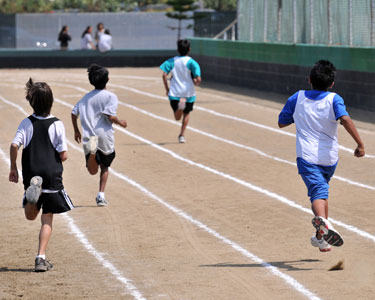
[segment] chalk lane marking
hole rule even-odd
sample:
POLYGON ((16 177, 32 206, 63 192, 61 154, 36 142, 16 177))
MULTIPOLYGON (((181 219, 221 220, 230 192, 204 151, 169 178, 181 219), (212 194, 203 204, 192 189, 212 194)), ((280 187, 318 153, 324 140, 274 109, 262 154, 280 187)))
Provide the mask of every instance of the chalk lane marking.
MULTIPOLYGON (((280 162, 291 165, 296 166, 296 162, 291 162, 287 160, 270 155, 256 148, 250 147, 227 139, 223 138, 217 136, 195 128, 190 126, 189 125, 188 129, 199 134, 203 135, 222 142, 244 149, 254 152, 264 157, 280 162)), ((119 101, 120 105, 127 107, 153 118, 179 126, 181 125, 178 122, 159 116, 144 110, 133 105, 129 104, 119 101)), ((334 175, 332 178, 346 183, 371 190, 375 190, 375 187, 365 184, 348 179, 340 176, 334 175)), ((75 86, 68 84, 58 83, 54 82, 55 85, 67 87, 72 88, 85 93, 90 92, 83 88, 75 86)))
MULTIPOLYGON (((312 214, 311 210, 306 208, 299 204, 285 197, 252 184, 241 179, 239 179, 233 176, 204 165, 183 157, 180 155, 166 148, 154 143, 151 141, 137 135, 117 125, 113 125, 115 129, 141 142, 159 150, 178 160, 182 161, 188 164, 199 168, 239 184, 252 190, 260 193, 277 200, 282 203, 286 204, 291 207, 297 208, 299 210, 309 214, 312 214)), ((330 218, 329 219, 331 222, 359 235, 372 241, 375 242, 375 236, 368 233, 354 226, 345 224, 346 223, 330 218)), ((67 107, 71 108, 74 106, 60 99, 55 99, 55 101, 67 107)))
MULTIPOLYGON (((98 252, 95 248, 89 241, 83 232, 79 228, 75 223, 74 219, 66 214, 61 214, 67 223, 71 231, 71 233, 75 235, 78 240, 90 254, 92 254, 102 265, 106 269, 119 281, 124 284, 126 289, 126 293, 130 294, 137 300, 144 300, 147 299, 143 297, 141 292, 136 288, 132 281, 124 276, 111 262, 104 258, 103 254, 98 252)), ((7 104, 12 106, 16 108, 26 116, 30 115, 22 108, 22 107, 0 96, 0 100, 7 104)), ((6 155, 2 149, 0 149, 0 154, 5 162, 10 166, 9 159, 6 155)), ((22 177, 22 172, 19 172, 21 178, 22 177)), ((79 150, 83 152, 80 148, 79 150)))
MULTIPOLYGON (((195 219, 191 216, 183 211, 168 203, 135 181, 123 174, 111 168, 110 169, 111 173, 139 190, 150 198, 155 200, 176 214, 218 239, 246 257, 265 268, 274 275, 284 280, 285 283, 309 299, 314 300, 319 300, 320 298, 306 288, 300 283, 292 277, 280 271, 277 267, 273 266, 247 250, 238 244, 225 237, 201 222, 195 219)), ((89 252, 93 254, 91 250, 98 255, 94 255, 105 267, 116 274, 121 275, 121 272, 116 269, 113 265, 106 260, 87 242, 87 248, 85 243, 87 240, 83 234, 73 222, 72 231, 89 252)), ((0 95, 0 100, 4 101, 8 104, 12 103, 14 107, 18 108, 21 112, 25 112, 22 107, 7 100, 0 95)), ((67 139, 68 144, 74 149, 80 152, 84 151, 67 139)), ((116 278, 127 285, 131 284, 131 281, 122 276, 120 278, 116 278), (123 281, 119 279, 123 277, 123 281)), ((54 100, 70 108, 74 107, 66 102, 58 99, 54 100)), ((9 158, 7 160, 5 154, 1 148, 0 153, 5 161, 9 162, 9 158)), ((144 299, 140 293, 136 290, 131 293, 137 292, 141 295, 137 299, 144 299)))

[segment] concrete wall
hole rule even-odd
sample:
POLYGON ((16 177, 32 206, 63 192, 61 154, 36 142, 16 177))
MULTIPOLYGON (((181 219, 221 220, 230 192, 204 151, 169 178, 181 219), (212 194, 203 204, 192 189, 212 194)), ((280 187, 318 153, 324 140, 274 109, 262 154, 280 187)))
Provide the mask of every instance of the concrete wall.
POLYGON ((81 67, 85 68, 94 63, 107 67, 154 67, 159 66, 163 61, 177 54, 175 50, 113 50, 105 53, 101 53, 94 51, 77 50, 73 51, 45 50, 0 50, 0 68, 72 68, 81 67))
POLYGON ((197 59, 202 68, 202 78, 206 80, 220 82, 249 88, 275 92, 289 95, 301 89, 309 89, 310 87, 307 82, 311 67, 318 59, 327 59, 334 63, 338 71, 333 91, 338 93, 344 98, 346 105, 357 108, 375 111, 375 48, 369 48, 331 47, 319 45, 254 43, 193 38, 191 40, 192 56, 197 59))

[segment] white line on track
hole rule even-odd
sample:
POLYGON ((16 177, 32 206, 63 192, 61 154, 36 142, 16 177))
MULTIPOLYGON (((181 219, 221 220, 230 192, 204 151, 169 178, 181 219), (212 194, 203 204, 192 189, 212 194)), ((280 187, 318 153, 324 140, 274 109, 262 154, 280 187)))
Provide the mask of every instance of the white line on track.
MULTIPOLYGON (((267 154, 261 150, 238 143, 206 132, 195 128, 188 125, 188 129, 199 134, 203 135, 222 142, 244 149, 254 152, 262 156, 276 161, 291 165, 296 166, 296 163, 280 158, 267 154)), ((174 125, 181 126, 178 122, 159 116, 137 107, 136 106, 119 101, 119 104, 151 117, 174 125)), ((375 187, 365 184, 348 179, 340 176, 334 175, 333 178, 340 181, 353 185, 371 190, 375 190, 375 187)), ((68 84, 53 82, 54 85, 62 86, 72 88, 85 93, 89 92, 89 90, 79 87, 68 84)))
MULTIPOLYGON (((286 204, 291 207, 297 208, 299 210, 309 214, 312 214, 311 210, 306 208, 299 204, 285 197, 252 184, 252 183, 237 178, 229 174, 225 173, 183 157, 180 155, 166 148, 154 143, 151 141, 137 135, 117 125, 114 125, 114 128, 123 133, 139 141, 165 153, 176 159, 214 174, 239 184, 254 191, 255 191, 277 200, 282 203, 286 204)), ((372 241, 375 242, 375 236, 368 233, 354 226, 346 224, 343 222, 330 218, 329 219, 331 222, 359 235, 372 241)), ((72 109, 73 105, 64 101, 59 99, 55 99, 55 101, 66 106, 72 109)))
MULTIPOLYGON (((225 237, 201 222, 195 219, 185 212, 166 202, 162 199, 135 181, 125 175, 110 168, 110 172, 119 178, 136 188, 149 197, 160 203, 165 207, 194 225, 210 234, 251 260, 260 265, 269 271, 274 275, 280 278, 291 287, 309 299, 314 300, 319 300, 320 298, 292 277, 280 271, 277 267, 273 266, 247 250, 238 244, 225 237)), ((105 267, 110 270, 112 274, 116 276, 117 279, 126 284, 128 290, 131 291, 132 295, 137 299, 144 299, 138 290, 131 290, 132 286, 131 281, 122 276, 121 272, 116 269, 113 265, 103 258, 95 249, 90 247, 90 242, 86 246, 84 242, 87 240, 83 234, 74 223, 72 223, 78 231, 72 230, 89 252, 93 254, 91 250, 98 255, 94 255, 103 265, 105 267), (134 296, 139 293, 139 298, 134 296), (124 278, 123 282, 120 278, 124 278)), ((17 108, 22 112, 25 112, 22 107, 7 100, 0 95, 0 100, 17 108)), ((68 140, 69 145, 76 150, 82 152, 82 149, 73 144, 68 140)), ((71 108, 73 106, 61 100, 55 99, 57 101, 71 108)), ((6 157, 4 152, 0 149, 0 153, 5 161, 9 161, 6 157)))
MULTIPOLYGON (((86 249, 90 253, 101 263, 103 267, 110 271, 111 274, 116 277, 117 280, 124 284, 126 289, 126 293, 130 294, 137 300, 145 300, 141 293, 135 286, 130 279, 126 278, 109 260, 105 259, 103 255, 97 251, 94 247, 89 241, 84 234, 75 223, 74 219, 66 214, 61 214, 67 223, 71 231, 76 237, 79 241, 86 249)), ((7 104, 12 106, 16 108, 26 116, 29 114, 20 106, 0 96, 0 100, 7 104)), ((0 154, 5 162, 9 165, 9 159, 6 155, 2 149, 0 149, 0 154)), ((76 147, 76 150, 83 151, 82 149, 76 147)), ((71 143, 68 144, 72 145, 71 143)))

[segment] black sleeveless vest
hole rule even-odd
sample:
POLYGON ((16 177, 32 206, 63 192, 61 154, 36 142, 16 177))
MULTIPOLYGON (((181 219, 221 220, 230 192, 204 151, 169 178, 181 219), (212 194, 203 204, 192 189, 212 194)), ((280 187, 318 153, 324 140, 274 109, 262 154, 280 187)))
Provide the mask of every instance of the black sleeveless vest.
POLYGON ((32 122, 33 128, 33 136, 28 146, 23 149, 22 156, 22 169, 23 181, 25 190, 29 187, 31 178, 34 176, 41 176, 43 180, 42 188, 52 190, 62 190, 63 188, 62 178, 63 166, 58 152, 54 148, 50 140, 48 132, 50 125, 59 120, 56 117, 41 120, 29 115, 28 119, 32 122))

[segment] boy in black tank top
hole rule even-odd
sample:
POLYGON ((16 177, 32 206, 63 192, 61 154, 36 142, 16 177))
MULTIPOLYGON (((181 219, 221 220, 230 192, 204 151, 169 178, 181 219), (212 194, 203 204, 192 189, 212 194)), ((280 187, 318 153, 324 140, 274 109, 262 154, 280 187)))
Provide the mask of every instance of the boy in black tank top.
POLYGON ((22 174, 25 193, 23 200, 23 206, 25 209, 25 215, 28 220, 35 220, 41 208, 43 208, 41 219, 42 224, 39 237, 39 243, 38 254, 35 260, 35 272, 42 272, 47 271, 53 268, 52 264, 46 260, 45 253, 52 229, 53 214, 66 212, 72 209, 73 205, 69 197, 64 190, 62 179, 62 175, 63 169, 62 162, 67 159, 67 149, 64 125, 60 120, 50 115, 51 108, 53 103, 53 96, 50 88, 45 82, 39 82, 35 83, 30 79, 26 86, 26 98, 34 110, 34 114, 23 120, 19 126, 15 137, 10 148, 10 168, 9 181, 18 183, 18 171, 16 163, 18 150, 21 145, 23 146, 22 159, 22 174))

